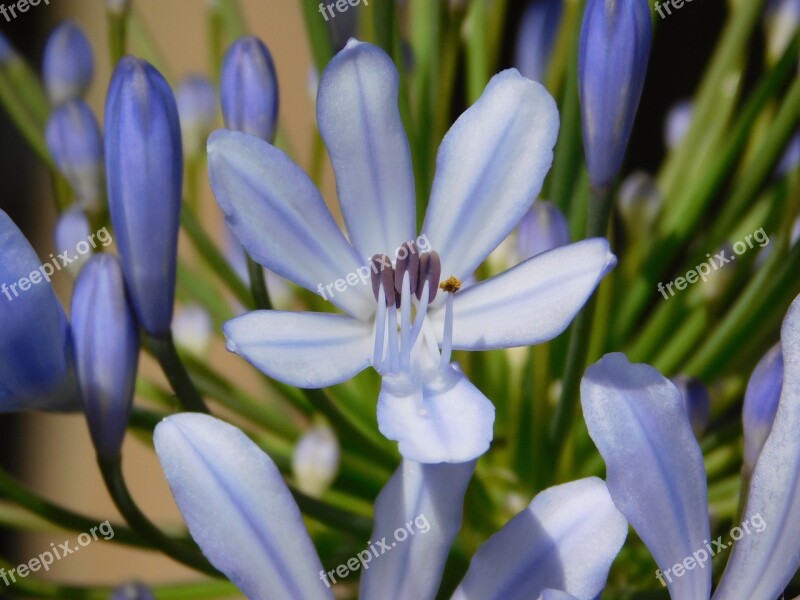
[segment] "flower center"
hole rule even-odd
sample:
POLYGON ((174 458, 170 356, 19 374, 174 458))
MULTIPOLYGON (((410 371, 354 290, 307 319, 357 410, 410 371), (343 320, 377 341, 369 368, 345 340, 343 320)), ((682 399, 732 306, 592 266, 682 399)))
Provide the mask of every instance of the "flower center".
POLYGON ((377 304, 373 366, 382 376, 411 371, 412 351, 421 335, 429 350, 439 359, 439 367, 443 369, 449 366, 452 348, 453 306, 453 295, 461 286, 461 282, 453 275, 440 284, 441 272, 441 261, 437 252, 433 251, 419 254, 413 240, 402 247, 408 249, 404 256, 397 256, 394 266, 387 255, 375 255, 371 260, 372 285, 377 304), (442 348, 440 353, 437 340, 431 325, 425 318, 429 306, 435 299, 439 289, 447 293, 442 348))

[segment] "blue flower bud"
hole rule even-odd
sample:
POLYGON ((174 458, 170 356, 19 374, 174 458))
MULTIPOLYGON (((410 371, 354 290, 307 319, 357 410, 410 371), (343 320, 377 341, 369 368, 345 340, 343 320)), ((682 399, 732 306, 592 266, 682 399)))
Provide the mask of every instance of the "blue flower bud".
POLYGON ((539 254, 570 243, 570 236, 569 225, 564 215, 556 205, 548 201, 537 200, 532 206, 530 210, 520 222, 518 232, 518 251, 521 259, 524 260, 539 254))
POLYGON ((221 104, 225 124, 228 129, 239 131, 258 137, 272 143, 275 137, 279 103, 277 78, 272 58, 266 46, 257 37, 243 37, 236 41, 227 52, 224 58, 221 77, 221 104))
POLYGON ((74 351, 76 359, 79 387, 90 432, 98 455, 105 458, 118 456, 128 423, 133 398, 139 350, 138 328, 126 294, 125 283, 118 260, 112 254, 102 253, 91 258, 86 264, 76 282, 73 293, 71 309, 74 351))
POLYGON ((69 326, 65 314, 50 285, 50 277, 57 271, 52 263, 43 264, 25 237, 5 212, 0 212, 0 333, 0 413, 29 409, 56 410, 73 410, 79 407, 76 383, 74 375, 69 326))
POLYGON ((745 394, 743 409, 744 453, 744 462, 746 471, 751 473, 763 446, 771 430, 778 406, 783 382, 783 359, 780 343, 769 350, 759 362, 751 375, 745 394))
POLYGON ((663 204, 663 197, 657 186, 657 182, 648 173, 641 171, 636 171, 625 178, 620 187, 617 205, 627 230, 632 237, 641 237, 649 233, 663 204))
POLYGON ((47 124, 45 135, 48 148, 59 170, 71 186, 80 205, 89 212, 95 214, 101 210, 104 180, 103 171, 103 143, 99 127, 92 111, 83 100, 78 99, 65 102, 54 110, 47 124))
POLYGON ((202 307, 198 305, 190 305, 177 310, 173 318, 172 329, 175 344, 180 348, 201 359, 206 357, 210 349, 213 338, 213 324, 209 313, 202 307))
POLYGON ((292 457, 292 472, 294 476, 299 490, 313 497, 320 497, 327 491, 338 475, 340 460, 340 450, 338 441, 333 431, 326 425, 319 425, 313 427, 302 435, 295 446, 292 457))
POLYGON ((4 65, 12 60, 16 56, 16 52, 6 36, 0 31, 0 66, 4 65))
POLYGON ((705 385, 699 380, 695 378, 686 376, 678 376, 671 379, 672 383, 676 386, 681 393, 683 401, 684 407, 689 417, 694 434, 699 439, 706 428, 708 424, 710 415, 710 395, 705 385))
POLYGON ((800 164, 800 133, 796 133, 789 142, 780 160, 775 172, 775 177, 782 177, 794 171, 800 164))
POLYGON ((139 583, 130 583, 125 585, 121 586, 114 590, 110 600, 155 600, 155 597, 148 587, 139 583))
POLYGON ((176 98, 180 121, 183 149, 188 154, 195 154, 205 149, 205 143, 213 125, 216 114, 216 93, 214 87, 206 77, 199 75, 195 75, 185 79, 177 89, 176 98))
POLYGON ((584 148, 591 185, 602 188, 611 185, 620 171, 644 84, 651 42, 651 14, 646 0, 588 0, 584 13, 580 37, 579 60, 579 92, 581 105, 584 148))
POLYGON ((685 136, 689 129, 693 115, 694 107, 691 100, 684 100, 671 107, 665 120, 664 133, 666 145, 668 149, 672 150, 676 149, 685 136))
POLYGON ((44 83, 51 101, 55 105, 73 99, 82 97, 90 85, 93 76, 94 62, 92 49, 82 29, 75 22, 67 21, 56 28, 49 37, 44 51, 43 68, 44 83))
POLYGON ((175 100, 170 87, 158 71, 145 61, 127 55, 119 61, 112 78, 106 102, 105 119, 105 155, 109 208, 124 274, 139 322, 150 335, 162 338, 169 332, 173 309, 182 185, 182 154, 179 121, 175 100))
POLYGON ((778 62, 790 43, 800 21, 800 0, 768 0, 765 7, 765 23, 767 42, 767 57, 770 64, 778 62))
POLYGON ((79 242, 90 239, 90 224, 81 207, 75 206, 61 214, 56 222, 54 235, 56 248, 59 252, 67 251, 76 258, 64 267, 73 277, 77 276, 85 262, 90 258, 91 254, 75 254, 74 250, 79 242))
POLYGON ((542 0, 528 3, 524 11, 520 27, 517 36, 515 54, 515 66, 524 77, 543 83, 547 74, 547 70, 563 13, 563 0, 542 0))

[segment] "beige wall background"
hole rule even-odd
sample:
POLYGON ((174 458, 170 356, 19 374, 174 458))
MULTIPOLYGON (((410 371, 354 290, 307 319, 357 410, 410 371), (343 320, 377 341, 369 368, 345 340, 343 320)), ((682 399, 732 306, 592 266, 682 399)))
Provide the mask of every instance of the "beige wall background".
MULTIPOLYGON (((69 508, 115 522, 122 522, 106 492, 95 464, 94 454, 83 416, 25 415, 23 426, 27 444, 20 460, 26 483, 39 493, 69 508)), ((264 40, 272 52, 280 83, 281 127, 294 149, 297 162, 307 169, 313 130, 313 100, 309 95, 308 82, 312 62, 298 2, 287 0, 241 0, 248 31, 264 40)), ((207 39, 206 0, 133 0, 135 8, 166 60, 173 84, 185 75, 196 72, 209 74, 207 39)), ((77 553, 55 563, 45 578, 76 584, 116 584, 130 579, 151 583, 189 581, 200 577, 159 554, 129 550, 119 545, 99 540, 83 548, 77 553)), ((130 489, 144 511, 157 522, 170 525, 182 523, 152 449, 129 435, 124 445, 124 467, 130 489)), ((96 76, 87 99, 102 123, 103 105, 110 73, 104 0, 52 0, 48 9, 42 5, 36 10, 46 10, 51 26, 66 18, 74 19, 85 29, 96 52, 96 76)), ((48 549, 52 541, 57 544, 69 539, 74 547, 78 533, 47 532, 40 534, 26 534, 18 555, 11 558, 22 563, 48 549)), ((52 226, 55 218, 51 194, 45 177, 40 177, 41 230, 35 243, 42 256, 52 251, 52 226)), ((205 220, 219 237, 220 218, 209 191, 204 189, 205 220)), ((238 359, 227 354, 220 343, 213 348, 213 364, 229 365, 222 368, 243 369, 238 359)), ((66 307, 72 283, 65 275, 54 283, 66 307)), ((333 201, 330 169, 326 163, 325 194, 329 202, 333 201)), ((154 373, 153 363, 145 360, 142 368, 154 373)), ((182 239, 181 251, 187 250, 182 239)))

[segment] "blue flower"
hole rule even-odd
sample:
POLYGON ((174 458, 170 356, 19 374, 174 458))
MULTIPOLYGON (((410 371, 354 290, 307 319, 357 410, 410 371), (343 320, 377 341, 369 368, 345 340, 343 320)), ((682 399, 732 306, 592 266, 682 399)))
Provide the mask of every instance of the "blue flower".
POLYGON ((518 252, 523 260, 553 249, 561 247, 570 243, 570 234, 569 225, 566 218, 557 206, 551 202, 541 200, 534 203, 530 210, 520 222, 518 230, 518 252))
MULTIPOLYGON (((60 214, 55 225, 54 237, 56 248, 62 251, 75 248, 78 243, 90 239, 91 234, 89 221, 81 208, 76 205, 60 214)), ((91 254, 78 254, 65 268, 73 277, 77 276, 85 262, 90 258, 91 254)))
POLYGON ((58 105, 66 101, 79 98, 83 96, 91 83, 94 67, 94 59, 91 46, 82 29, 74 21, 67 21, 55 28, 49 37, 44 50, 43 67, 43 78, 48 95, 53 105, 58 105))
POLYGON ((118 261, 113 255, 101 253, 89 260, 81 271, 74 288, 71 307, 73 337, 79 386, 90 431, 98 456, 112 458, 118 456, 128 423, 133 399, 139 351, 138 327, 126 295, 124 278, 118 261))
POLYGON ((672 382, 681 393, 683 404, 690 421, 695 436, 699 439, 707 426, 710 416, 710 397, 707 387, 699 380, 692 377, 681 375, 671 379, 672 382))
POLYGON ((109 208, 123 269, 133 305, 140 323, 147 333, 155 337, 163 337, 169 332, 173 310, 182 183, 182 151, 177 107, 171 89, 159 72, 146 62, 127 55, 117 63, 108 91, 105 116, 105 153, 109 208))
POLYGON ((643 364, 631 365, 623 354, 609 354, 587 370, 581 389, 584 415, 590 434, 606 462, 609 491, 615 503, 653 555, 660 569, 655 573, 676 600, 708 600, 712 588, 710 557, 727 547, 729 539, 735 539, 728 564, 714 595, 714 600, 771 599, 779 597, 800 565, 800 484, 796 475, 800 469, 800 334, 800 296, 792 303, 782 325, 781 340, 785 368, 780 400, 772 429, 754 468, 741 525, 731 530, 731 537, 710 543, 707 485, 702 453, 695 439, 678 390, 654 368, 643 364), (675 565, 687 564, 676 574, 675 565))
POLYGON ((183 149, 188 154, 197 154, 204 146, 207 136, 213 125, 216 114, 217 102, 215 89, 211 82, 205 77, 201 75, 194 75, 184 79, 176 91, 176 99, 180 121, 183 149))
POLYGON ((776 344, 758 363, 750 378, 745 395, 742 416, 745 447, 744 453, 745 469, 747 473, 752 473, 759 455, 772 428, 774 419, 778 408, 783 382, 783 357, 780 344, 776 344))
POLYGON ((421 462, 467 462, 485 452, 492 438, 494 407, 451 362, 452 349, 481 350, 530 345, 551 339, 561 333, 616 261, 605 239, 593 239, 566 246, 524 262, 509 271, 458 292, 461 280, 468 278, 528 212, 550 166, 558 127, 556 104, 542 86, 509 69, 492 78, 481 98, 456 121, 440 146, 430 203, 420 236, 416 231, 415 196, 410 151, 397 106, 398 75, 389 57, 377 47, 352 40, 327 66, 321 80, 317 104, 318 123, 334 167, 339 201, 350 241, 343 235, 311 180, 283 152, 259 139, 237 132, 215 131, 208 143, 211 186, 230 227, 251 256, 270 270, 328 299, 348 314, 255 311, 228 322, 224 328, 230 347, 268 375, 291 385, 312 388, 338 384, 372 365, 383 377, 377 412, 380 431, 397 442, 404 457, 421 462))
POLYGON ((6 36, 0 31, 0 66, 4 65, 12 60, 16 56, 16 52, 6 36))
MULTIPOLYGON (((168 417, 155 428, 154 445, 174 497, 191 534, 211 563, 227 576, 251 600, 274 598, 333 599, 332 589, 343 575, 335 569, 327 572, 318 557, 299 510, 276 465, 245 434, 233 426, 208 415, 185 413, 168 417)), ((627 536, 627 523, 611 500, 604 481, 590 477, 545 490, 478 550, 452 600, 511 600, 536 597, 545 589, 557 588, 584 600, 595 598, 605 585, 610 566, 627 536)), ((349 571, 361 570, 359 597, 363 600, 434 599, 453 540, 461 527, 464 495, 477 463, 425 465, 405 460, 376 498, 374 530, 364 549, 347 562, 349 571)))
POLYGON ((69 327, 65 314, 50 285, 49 278, 56 271, 50 262, 44 265, 21 232, 5 212, 0 211, 0 302, 0 332, 0 413, 30 409, 53 410, 74 410, 80 406, 74 376, 69 327))
POLYGON ((643 88, 649 55, 651 36, 651 16, 648 4, 645 0, 588 0, 584 14, 580 37, 579 60, 579 90, 581 105, 584 148, 591 184, 599 188, 610 186, 620 171, 643 88))
POLYGON ((80 205, 89 212, 97 214, 101 211, 104 181, 103 146, 102 136, 95 117, 88 105, 81 99, 66 102, 54 110, 47 124, 45 135, 49 151, 59 170, 69 183, 73 190, 80 205))
POLYGON ((278 84, 273 61, 268 49, 257 37, 242 37, 234 43, 227 52, 223 61, 221 79, 221 102, 225 125, 229 129, 250 134, 271 143, 275 140, 279 101, 278 84))
POLYGON ((528 3, 523 13, 520 27, 517 34, 514 65, 523 76, 543 84, 547 74, 547 70, 559 29, 563 12, 564 4, 563 0, 536 0, 528 3))

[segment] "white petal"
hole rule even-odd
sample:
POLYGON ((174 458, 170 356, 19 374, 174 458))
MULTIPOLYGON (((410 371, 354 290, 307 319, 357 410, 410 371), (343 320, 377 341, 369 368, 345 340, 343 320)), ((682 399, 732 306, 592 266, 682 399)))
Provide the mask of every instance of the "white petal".
POLYGON ((463 580, 451 600, 531 600, 549 588, 563 590, 581 600, 593 600, 605 586, 611 564, 621 548, 627 535, 627 522, 612 501, 605 483, 600 479, 592 477, 549 488, 536 496, 528 507, 516 516, 478 549, 463 580))
POLYGON ((414 389, 400 379, 406 376, 385 376, 378 401, 377 414, 379 429, 385 437, 399 442, 399 451, 407 459, 423 463, 454 463, 470 461, 485 453, 492 441, 495 410, 491 402, 461 373, 451 366, 436 377, 414 389))
POLYGON ((359 597, 363 600, 424 600, 435 597, 451 545, 462 525, 462 513, 465 491, 475 469, 475 461, 459 464, 420 464, 405 459, 378 496, 375 507, 375 526, 370 540, 382 553, 367 560, 369 552, 362 553, 359 558, 365 560, 361 581, 359 597), (376 542, 384 540, 391 550, 385 550, 376 542))
POLYGON ((154 441, 157 453, 173 494, 191 534, 211 563, 228 577, 250 599, 279 598, 329 599, 334 597, 320 578, 322 566, 304 524, 300 511, 274 463, 240 430, 225 422, 200 413, 184 413, 167 417, 155 428, 154 441))
MULTIPOLYGON (((558 248, 536 256, 492 278, 456 293, 454 298, 453 347, 457 349, 480 350, 532 345, 552 339, 563 332, 591 295, 601 280, 616 264, 616 257, 610 253, 607 239, 593 238, 558 248)), ((444 306, 440 305, 429 312, 440 342, 444 323, 444 306)))
POLYGON ((784 377, 780 400, 772 429, 758 458, 750 486, 750 490, 740 530, 749 525, 749 533, 744 531, 740 540, 735 543, 723 577, 714 596, 714 600, 728 600, 746 598, 771 600, 780 596, 800 565, 800 437, 798 433, 800 429, 800 295, 791 305, 784 320, 781 332, 781 342, 784 364, 784 377))
MULTIPOLYGON (((219 130, 210 135, 208 146, 208 169, 213 192, 226 217, 226 222, 253 259, 274 272, 316 293, 350 274, 357 274, 360 266, 369 275, 367 263, 361 260, 342 234, 317 189, 303 171, 282 152, 261 139, 238 132, 219 130)), ((345 291, 336 291, 327 297, 331 302, 354 315, 367 319, 374 311, 375 301, 368 283, 343 286, 345 291)))
MULTIPOLYGON (((608 488, 614 501, 650 551, 661 570, 666 571, 704 547, 710 538, 706 477, 702 455, 683 404, 681 392, 654 368, 643 364, 630 364, 624 354, 614 353, 605 356, 587 370, 581 384, 583 413, 590 434, 606 463, 608 488)), ((708 600, 711 588, 711 568, 694 568, 677 577, 666 578, 671 598, 685 600, 708 600)))
POLYGON ((422 230, 439 253, 442 261, 442 276, 453 275, 461 279, 471 274, 486 257, 517 225, 536 199, 551 163, 559 126, 558 109, 553 99, 541 84, 523 78, 515 69, 509 69, 494 76, 477 102, 458 118, 441 143, 429 207, 422 230))
POLYGON ((334 169, 340 206, 351 240, 363 259, 378 253, 393 257, 402 244, 416 237, 414 177, 408 140, 398 110, 398 74, 390 57, 379 47, 352 39, 329 63, 322 75, 317 100, 317 121, 334 169))
POLYGON ((247 313, 226 323, 223 328, 228 344, 228 349, 242 356, 264 373, 286 384, 304 388, 321 388, 346 381, 367 367, 371 362, 373 347, 372 326, 349 316, 321 313, 262 310, 247 313))

